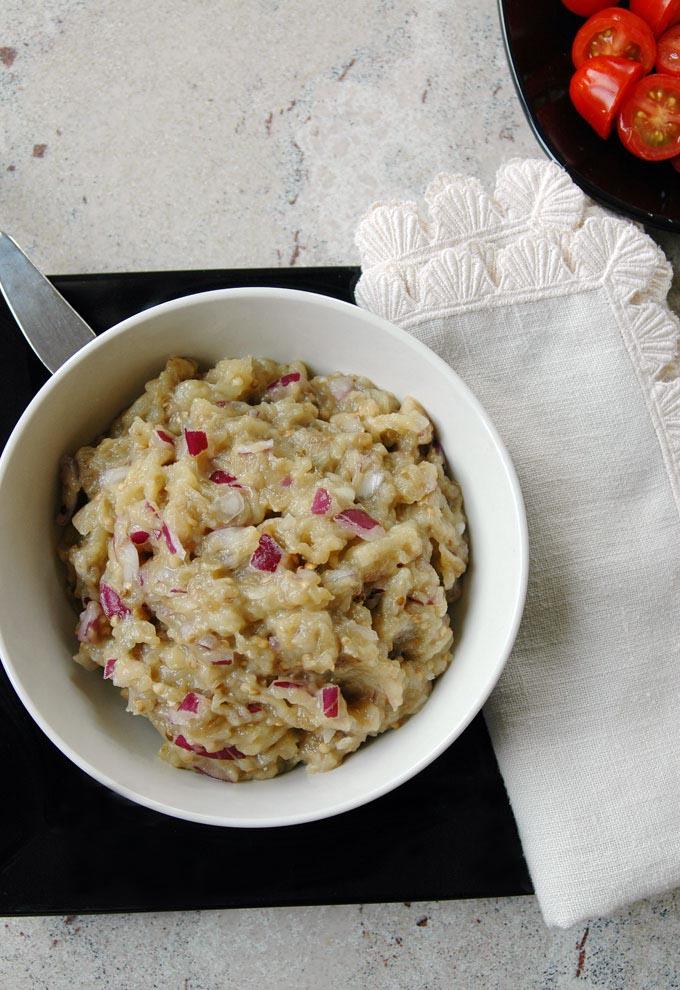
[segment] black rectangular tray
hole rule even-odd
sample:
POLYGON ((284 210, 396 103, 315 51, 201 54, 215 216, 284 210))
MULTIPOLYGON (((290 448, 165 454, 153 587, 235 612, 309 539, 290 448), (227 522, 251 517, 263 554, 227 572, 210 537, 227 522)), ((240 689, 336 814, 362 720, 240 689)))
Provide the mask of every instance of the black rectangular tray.
MULTIPOLYGON (((5 811, 0 817, 0 913, 5 916, 454 899, 532 893, 513 817, 481 714, 434 764, 400 788, 367 806, 324 821, 276 829, 220 828, 179 821, 136 805, 89 778, 59 752, 31 720, 0 667, 0 760, 5 776, 5 811)), ((339 267, 114 274, 54 277, 53 283, 97 332, 145 308, 174 297, 215 288, 254 285, 280 286, 323 293, 352 303, 358 269, 339 267)), ((0 437, 2 444, 47 374, 22 337, 4 304, 0 304, 0 437)), ((12 580, 6 569, 0 578, 12 580)))

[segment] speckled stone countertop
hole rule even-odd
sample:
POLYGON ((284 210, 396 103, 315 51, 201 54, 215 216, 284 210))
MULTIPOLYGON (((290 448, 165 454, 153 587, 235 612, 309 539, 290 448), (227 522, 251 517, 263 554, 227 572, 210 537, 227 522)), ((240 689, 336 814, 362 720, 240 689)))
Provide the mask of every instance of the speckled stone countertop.
MULTIPOLYGON (((0 223, 48 273, 342 264, 358 262, 352 236, 359 218, 375 199, 417 198, 438 171, 465 172, 491 184, 498 166, 509 157, 542 155, 522 116, 506 65, 494 0, 343 0, 222 0, 117 0, 4 0, 0 13, 0 223)), ((680 988, 680 892, 564 932, 545 928, 534 897, 496 900, 88 917, 4 919, 0 923, 0 986, 20 990, 80 988, 191 990, 262 987, 451 988, 650 988, 680 988)), ((679 257, 674 237, 659 238, 673 260, 679 257)))

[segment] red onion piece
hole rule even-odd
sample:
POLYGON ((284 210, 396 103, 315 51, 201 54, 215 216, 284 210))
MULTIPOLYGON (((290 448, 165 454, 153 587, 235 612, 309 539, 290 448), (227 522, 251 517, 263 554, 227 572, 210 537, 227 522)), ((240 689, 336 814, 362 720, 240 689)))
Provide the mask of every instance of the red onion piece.
POLYGON ((209 773, 206 769, 196 766, 192 766, 190 769, 194 772, 211 778, 220 781, 220 782, 230 784, 234 782, 217 773, 209 773))
POLYGON ((104 583, 100 583, 100 599, 102 608, 106 616, 110 619, 116 617, 123 619, 130 614, 130 609, 125 605, 116 591, 112 588, 104 583))
POLYGON ((248 711, 251 713, 257 713, 262 710, 262 706, 256 703, 249 703, 247 706, 248 711))
POLYGON ((188 594, 188 590, 176 588, 172 588, 168 590, 170 593, 179 594, 188 594))
POLYGON ((134 544, 141 545, 147 542, 149 538, 149 533, 142 529, 134 529, 130 531, 130 538, 134 544))
POLYGON ((272 683, 270 687, 274 687, 288 689, 298 689, 307 690, 307 685, 299 682, 287 681, 283 680, 279 680, 272 683))
POLYGON ((243 489, 242 485, 238 483, 236 476, 227 473, 221 470, 214 470, 209 477, 210 481, 216 484, 226 484, 234 488, 243 489))
POLYGON ((197 456, 208 447, 208 441, 206 433, 201 430, 191 430, 185 429, 184 433, 189 454, 193 456, 197 456))
POLYGON ((99 627, 100 622, 103 618, 103 612, 99 603, 88 599, 83 610, 80 615, 78 624, 76 630, 76 634, 79 641, 85 643, 95 643, 99 637, 100 631, 99 627))
POLYGON ((180 556, 185 556, 185 551, 176 534, 171 531, 164 521, 162 524, 162 533, 165 539, 168 549, 172 554, 180 556))
POLYGON ((350 394, 355 388, 355 382, 351 377, 345 376, 339 376, 328 380, 328 386, 329 390, 336 400, 340 402, 350 394))
POLYGON ((225 407, 227 403, 226 402, 225 400, 220 400, 215 403, 218 407, 225 407))
POLYGON ((178 711, 190 712, 194 714, 198 712, 201 697, 193 692, 189 692, 184 698, 178 707, 178 711))
POLYGON ((258 546, 251 557, 250 564, 254 569, 266 572, 275 572, 283 555, 283 551, 273 538, 267 534, 261 534, 258 546))
POLYGON ((174 437, 165 431, 166 430, 159 429, 156 432, 159 438, 164 442, 174 446, 174 437))
POLYGON ((234 448, 233 452, 238 455, 246 455, 258 453, 273 449, 274 444, 273 439, 269 438, 241 445, 234 448))
POLYGON ((111 679, 113 676, 115 667, 117 662, 117 658, 111 658, 106 660, 104 671, 104 679, 111 679))
POLYGON ((369 498, 375 494, 378 490, 385 478, 384 473, 380 470, 371 467, 364 475, 359 486, 357 493, 361 499, 369 498))
POLYGON ((151 532, 156 540, 160 539, 161 535, 164 536, 166 544, 170 553, 183 557, 186 557, 186 552, 178 537, 167 525, 162 519, 158 510, 153 503, 147 501, 145 504, 147 509, 161 522, 161 529, 156 529, 151 532))
POLYGON ((322 688, 322 703, 324 716, 330 718, 337 718, 338 714, 339 690, 337 684, 322 688))
POLYGON ((273 390, 278 387, 285 387, 291 383, 299 381, 301 377, 300 372, 292 372, 284 375, 269 385, 267 391, 273 390))
POLYGON ((328 492, 325 488, 318 488, 316 491, 312 502, 311 509, 312 514, 321 515, 326 514, 331 505, 331 498, 328 492))
POLYGON ((120 565, 123 579, 124 587, 129 587, 139 582, 139 558, 137 549, 130 538, 126 534, 119 531, 118 525, 116 525, 116 533, 114 537, 113 545, 115 557, 120 565))
POLYGON ((385 532, 382 526, 362 509, 354 508, 348 508, 334 517, 336 522, 346 529, 365 540, 372 540, 384 535, 385 532))
POLYGON ((290 487, 292 483, 292 479, 290 475, 288 475, 282 479, 280 483, 282 487, 286 488, 290 487))
POLYGON ((231 665, 233 662, 233 658, 225 658, 217 660, 211 660, 212 664, 217 666, 224 665, 231 665))
POLYGON ((174 741, 175 745, 203 757, 214 759, 233 760, 243 758, 244 754, 239 751, 236 746, 230 746, 215 752, 209 752, 203 747, 199 745, 193 745, 188 742, 183 735, 178 735, 174 741))
POLYGON ((100 481, 102 486, 112 486, 119 485, 126 479, 129 469, 127 466, 120 466, 104 470, 100 476, 100 481))

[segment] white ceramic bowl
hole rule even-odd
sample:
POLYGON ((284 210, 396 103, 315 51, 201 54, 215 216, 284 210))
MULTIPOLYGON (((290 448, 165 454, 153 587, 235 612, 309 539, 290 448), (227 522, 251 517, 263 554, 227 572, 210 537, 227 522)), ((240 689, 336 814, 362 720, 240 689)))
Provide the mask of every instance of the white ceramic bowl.
POLYGON ((263 288, 212 291, 183 298, 150 309, 115 326, 70 358, 50 379, 23 414, 0 460, 0 552, 2 583, 0 598, 0 651, 10 679, 26 708, 55 745, 85 772, 129 799, 166 814, 203 823, 244 827, 287 825, 331 816, 373 800, 410 778, 444 751, 472 720, 493 688, 513 644, 523 606, 527 576, 527 534, 521 494, 511 462, 484 410, 455 373, 426 347, 398 328, 349 304, 311 293, 263 288), (55 554, 58 462, 61 455, 96 437, 162 367, 167 357, 178 354, 194 357, 208 367, 223 357, 253 354, 283 361, 303 359, 315 373, 358 372, 402 398, 409 394, 421 401, 434 421, 451 469, 463 489, 471 543, 471 562, 462 599, 456 607, 457 642, 453 664, 439 680, 423 710, 404 725, 373 740, 328 774, 309 776, 302 767, 274 779, 229 786, 201 775, 176 770, 157 757, 160 738, 147 721, 128 714, 118 692, 94 673, 87 672, 73 663, 75 616, 64 589, 64 576, 55 554))

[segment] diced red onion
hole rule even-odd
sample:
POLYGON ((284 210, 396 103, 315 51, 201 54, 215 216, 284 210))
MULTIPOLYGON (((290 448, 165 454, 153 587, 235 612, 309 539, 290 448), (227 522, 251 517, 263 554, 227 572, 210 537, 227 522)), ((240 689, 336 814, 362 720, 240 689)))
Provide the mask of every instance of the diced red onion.
POLYGON ((234 453, 238 455, 244 455, 253 454, 266 451, 272 449, 274 443, 273 439, 263 439, 265 440, 255 441, 249 444, 240 445, 234 449, 234 453))
POLYGON ((165 539, 168 549, 172 554, 183 557, 187 554, 183 547, 176 534, 172 531, 170 529, 164 521, 162 524, 162 533, 165 539))
POLYGON ((332 685, 322 688, 322 703, 324 716, 328 718, 337 718, 338 714, 339 694, 339 689, 337 685, 332 685))
POLYGON ((329 390, 338 403, 345 398, 355 389, 355 383, 353 379, 347 376, 339 376, 328 380, 328 386, 329 390))
POLYGON ((307 690, 307 685, 299 682, 287 681, 283 680, 279 680, 272 683, 271 687, 287 689, 296 689, 307 690))
POLYGON ((322 515, 326 514, 331 505, 332 500, 328 492, 325 488, 318 488, 316 491, 312 502, 311 509, 312 514, 318 515, 322 515))
POLYGON ((134 544, 141 545, 147 542, 149 538, 149 533, 142 529, 134 529, 130 531, 130 538, 134 544))
POLYGON ((243 758, 244 754, 239 751, 235 746, 226 747, 216 752, 208 752, 203 746, 190 744, 183 735, 178 735, 174 741, 175 745, 203 757, 212 759, 233 760, 243 758))
POLYGON ((227 403, 226 402, 225 400, 220 400, 215 403, 218 407, 225 407, 227 403))
POLYGON ((122 575, 124 584, 128 587, 138 583, 139 579, 139 558, 137 549, 131 540, 124 532, 121 536, 119 525, 115 525, 118 532, 114 537, 113 543, 115 556, 121 567, 122 575))
POLYGON ((369 541, 380 537, 384 535, 385 531, 382 526, 362 509, 354 508, 348 508, 334 517, 336 522, 349 531, 365 540, 369 541))
POLYGON ((218 773, 211 773, 205 769, 197 766, 192 766, 190 769, 194 772, 208 777, 219 781, 225 783, 230 784, 234 782, 229 779, 218 773))
POLYGON ((250 703, 246 706, 249 712, 254 714, 259 712, 262 710, 262 706, 256 703, 250 703))
POLYGON ((225 484, 235 488, 242 488, 243 486, 237 482, 237 477, 221 470, 214 470, 209 477, 210 481, 216 484, 225 484))
POLYGON ((164 430, 160 429, 157 429, 156 432, 158 436, 162 441, 166 443, 174 446, 174 437, 164 430))
POLYGON ((288 475, 282 479, 280 483, 282 487, 286 488, 290 487, 292 483, 292 479, 290 475, 288 475))
POLYGON ((216 660, 211 660, 212 664, 217 666, 224 665, 231 665, 233 662, 233 658, 229 657, 216 660))
POLYGON ((154 538, 158 540, 162 535, 165 539, 166 544, 170 553, 182 557, 186 557, 186 552, 179 539, 176 533, 174 533, 162 519, 158 510, 153 503, 147 501, 145 504, 147 508, 161 524, 161 529, 156 529, 151 532, 154 538))
POLYGON ((184 749, 191 752, 198 752, 199 749, 203 749, 203 747, 196 747, 190 744, 181 733, 174 739, 174 744, 180 748, 184 749))
POLYGON ((265 572, 275 572, 281 560, 283 553, 281 548, 272 537, 267 534, 261 534, 259 541, 258 546, 251 557, 250 564, 254 569, 265 572))
POLYGON ((217 555, 230 566, 236 566, 242 562, 242 558, 248 551, 250 543, 248 531, 239 526, 224 526, 205 535, 202 542, 202 549, 204 553, 217 555))
POLYGON ((83 610, 80 615, 76 631, 76 634, 79 641, 85 643, 95 643, 99 637, 99 626, 100 622, 103 617, 103 612, 99 602, 88 600, 83 610))
POLYGON ((221 495, 215 500, 214 507, 219 513, 223 522, 230 523, 243 511, 245 504, 243 497, 240 492, 234 489, 227 489, 225 493, 221 495))
POLYGON ((117 658, 111 658, 106 660, 104 671, 104 679, 112 679, 117 661, 117 658))
POLYGON ((208 448, 208 441, 206 433, 201 430, 191 430, 185 429, 184 434, 186 441, 189 454, 193 456, 197 456, 202 452, 208 448))
POLYGON ((300 372, 292 372, 284 375, 269 385, 266 391, 270 391, 280 387, 285 387, 291 383, 299 381, 301 377, 300 372))
POLYGON ((184 698, 178 707, 177 711, 188 712, 194 714, 198 712, 201 697, 193 692, 189 692, 184 698))
POLYGON ((188 591, 184 589, 175 588, 171 588, 170 590, 169 588, 170 593, 179 594, 188 594, 188 591))
POLYGON ((106 617, 110 619, 116 617, 123 619, 130 614, 130 609, 125 605, 116 591, 113 588, 101 582, 99 588, 101 605, 106 617))
POLYGON ((357 493, 360 498, 369 498, 377 492, 385 477, 382 471, 375 469, 369 469, 363 477, 359 486, 357 493))
POLYGON ((125 481, 130 467, 124 466, 120 466, 105 470, 101 473, 100 478, 101 483, 107 486, 118 485, 125 481))

